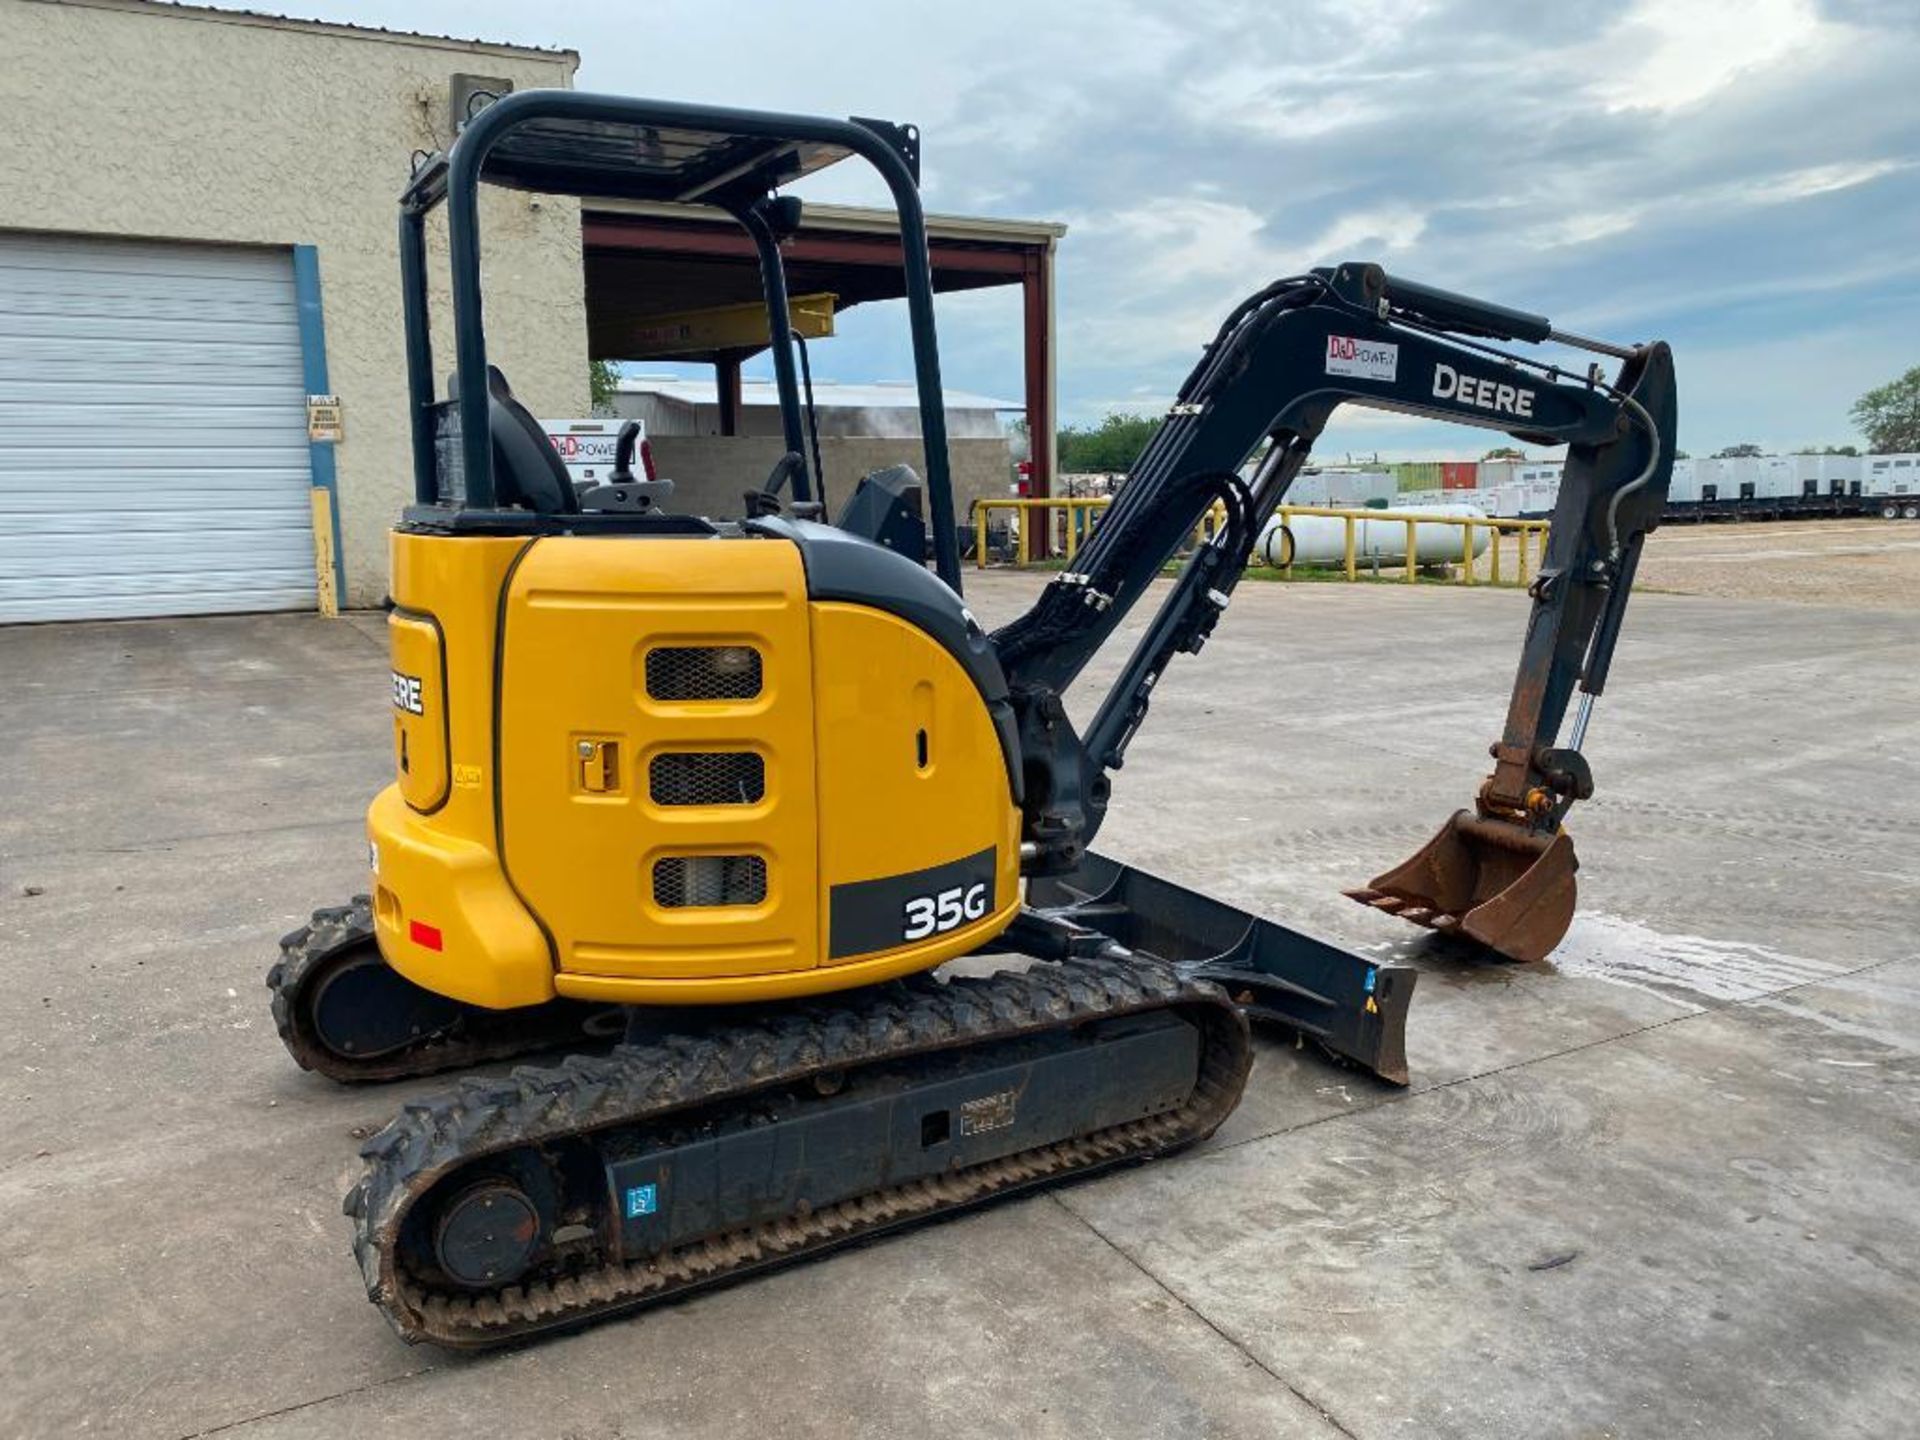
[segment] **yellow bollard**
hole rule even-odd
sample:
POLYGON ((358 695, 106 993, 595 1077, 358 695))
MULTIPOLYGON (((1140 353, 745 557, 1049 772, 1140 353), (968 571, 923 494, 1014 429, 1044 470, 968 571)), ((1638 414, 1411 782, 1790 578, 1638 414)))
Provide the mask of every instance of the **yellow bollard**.
POLYGON ((1409 518, 1406 522, 1407 539, 1405 561, 1405 582, 1415 583, 1417 576, 1417 522, 1409 518))
POLYGON ((1343 518, 1345 523, 1344 544, 1345 573, 1348 583, 1357 581, 1356 549, 1357 528, 1355 516, 1349 512, 1343 518))
POLYGON ((1463 541, 1463 583, 1470 586, 1476 583, 1473 571, 1474 559, 1472 547, 1473 541, 1474 522, 1470 518, 1462 525, 1463 541))
POLYGON ((977 501, 974 508, 974 521, 976 556, 976 568, 984 570, 987 566, 988 532, 988 516, 990 505, 977 501))

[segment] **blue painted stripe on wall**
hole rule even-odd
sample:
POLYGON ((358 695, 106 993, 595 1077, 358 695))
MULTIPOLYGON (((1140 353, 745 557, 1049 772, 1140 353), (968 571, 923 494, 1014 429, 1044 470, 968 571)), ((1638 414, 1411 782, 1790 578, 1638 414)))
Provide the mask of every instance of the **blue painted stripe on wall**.
MULTIPOLYGON (((329 389, 317 248, 311 245, 295 245, 292 251, 305 389, 309 395, 329 393, 329 389)), ((342 550, 340 512, 333 441, 309 441, 312 484, 329 492, 337 605, 345 606, 344 558, 342 550)))

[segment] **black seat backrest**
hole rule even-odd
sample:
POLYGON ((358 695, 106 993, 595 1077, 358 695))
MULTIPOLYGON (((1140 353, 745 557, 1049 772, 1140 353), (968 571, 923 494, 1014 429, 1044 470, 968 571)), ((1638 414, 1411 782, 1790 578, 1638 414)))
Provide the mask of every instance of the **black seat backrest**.
POLYGON ((570 476, 538 421, 515 397, 498 367, 488 366, 489 411, 496 499, 501 506, 518 505, 542 514, 578 513, 579 505, 570 476))

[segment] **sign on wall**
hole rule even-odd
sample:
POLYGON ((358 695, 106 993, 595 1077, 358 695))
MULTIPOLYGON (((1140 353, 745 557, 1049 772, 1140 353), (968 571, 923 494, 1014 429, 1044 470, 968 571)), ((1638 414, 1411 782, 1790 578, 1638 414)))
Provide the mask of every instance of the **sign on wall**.
POLYGON ((310 442, 326 441, 337 442, 343 440, 343 416, 341 403, 337 395, 307 395, 308 434, 310 442))

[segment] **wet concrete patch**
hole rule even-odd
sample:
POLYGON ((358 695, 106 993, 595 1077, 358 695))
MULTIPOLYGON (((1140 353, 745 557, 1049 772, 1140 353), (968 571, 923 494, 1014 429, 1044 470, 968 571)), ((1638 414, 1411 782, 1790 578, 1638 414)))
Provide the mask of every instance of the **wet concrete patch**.
POLYGON ((1567 976, 1592 977, 1643 990, 1685 1003, 1709 1004, 1743 1001, 1842 975, 1848 967, 1840 962, 1793 955, 1763 945, 1664 932, 1632 919, 1590 911, 1577 915, 1567 936, 1546 964, 1554 971, 1567 976))

